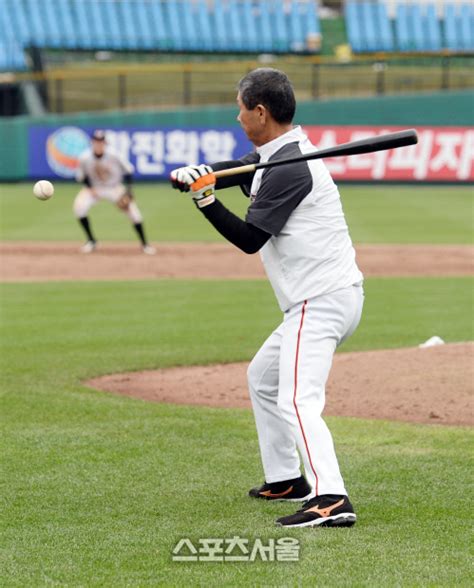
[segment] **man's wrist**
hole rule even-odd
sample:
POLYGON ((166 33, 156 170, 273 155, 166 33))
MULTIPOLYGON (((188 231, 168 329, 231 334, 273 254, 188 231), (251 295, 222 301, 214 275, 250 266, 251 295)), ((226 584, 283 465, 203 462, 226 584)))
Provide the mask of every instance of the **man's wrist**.
POLYGON ((215 195, 212 191, 212 193, 199 199, 196 199, 195 201, 198 208, 202 208, 211 204, 216 201, 215 200, 215 195))

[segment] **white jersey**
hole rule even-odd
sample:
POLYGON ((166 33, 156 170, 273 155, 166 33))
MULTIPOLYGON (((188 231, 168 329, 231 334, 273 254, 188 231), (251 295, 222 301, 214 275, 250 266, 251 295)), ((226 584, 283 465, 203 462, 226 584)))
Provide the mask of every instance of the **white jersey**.
POLYGON ((91 187, 98 189, 105 188, 110 189, 118 186, 122 183, 123 175, 132 174, 134 170, 133 165, 129 162, 107 148, 101 157, 95 156, 91 149, 80 156, 78 168, 76 174, 76 180, 81 183, 86 177, 89 179, 91 187))
MULTIPOLYGON (((342 207, 339 192, 323 162, 317 160, 256 171, 251 186, 252 203, 247 211, 246 221, 273 235, 260 251, 261 256, 266 272, 274 290, 281 309, 285 311, 302 301, 362 282, 363 276, 356 264, 355 253, 349 234, 342 207)), ((316 150, 299 126, 256 150, 261 162, 295 156, 316 150)))

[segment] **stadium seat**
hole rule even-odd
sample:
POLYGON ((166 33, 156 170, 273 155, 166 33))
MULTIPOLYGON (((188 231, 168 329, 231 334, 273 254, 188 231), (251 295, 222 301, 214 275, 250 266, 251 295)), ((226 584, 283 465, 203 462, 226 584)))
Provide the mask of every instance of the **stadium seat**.
POLYGON ((252 0, 241 0, 240 4, 241 16, 241 22, 243 23, 244 37, 245 43, 248 51, 255 52, 259 46, 259 42, 256 24, 254 16, 255 11, 252 4, 252 0))
POLYGON ((87 10, 89 27, 91 32, 91 43, 95 49, 103 49, 110 48, 110 41, 108 33, 108 25, 106 28, 107 21, 103 19, 103 15, 100 4, 102 4, 91 0, 84 1, 86 12, 87 10))
POLYGON ((196 25, 196 13, 194 5, 190 5, 183 0, 179 4, 178 10, 181 17, 184 41, 184 46, 186 51, 200 51, 201 47, 199 31, 196 25))
POLYGON ((272 11, 271 18, 273 24, 274 42, 274 52, 289 52, 289 39, 287 23, 284 9, 284 5, 280 2, 274 2, 271 7, 272 11))
MULTIPOLYGON (((40 0, 0 0, 0 5, 22 55, 24 47, 30 46, 75 49, 145 50, 207 52, 308 52, 312 40, 316 51, 320 28, 316 0, 173 0, 40 0)), ((452 0, 445 5, 443 19, 438 15, 434 0, 430 3, 402 0, 397 1, 394 23, 389 20, 386 0, 348 0, 345 7, 345 17, 348 40, 354 52, 401 51, 440 51, 443 47, 458 51, 472 51, 474 47, 474 6, 467 2, 455 4, 452 0)))
POLYGON ((394 50, 394 43, 392 30, 390 21, 387 10, 386 3, 381 2, 374 5, 375 17, 375 24, 379 41, 379 50, 389 52, 394 50))
POLYGON ((445 47, 452 50, 458 50, 462 48, 461 46, 460 27, 459 16, 457 12, 455 4, 449 4, 445 6, 444 19, 445 47))
POLYGON ((349 43, 354 52, 362 52, 366 50, 362 28, 362 18, 360 12, 361 5, 358 2, 348 1, 345 10, 345 19, 347 32, 349 43))
POLYGON ((436 12, 436 8, 433 4, 429 4, 427 7, 425 24, 426 28, 426 47, 428 51, 440 51, 442 46, 441 39, 440 22, 436 12))
POLYGON ((397 46, 399 51, 408 51, 412 49, 412 46, 409 29, 409 21, 408 6, 405 4, 398 4, 396 11, 395 28, 396 32, 397 46))
POLYGON ((461 47, 463 50, 470 51, 474 50, 474 5, 465 3, 461 5, 460 10, 460 37, 461 47))
MULTIPOLYGON (((317 41, 320 31, 316 0, 206 0, 0 0, 0 7, 12 30, 21 54, 23 47, 56 48, 90 50, 139 50, 223 52, 307 52, 309 40, 313 40, 313 48, 317 48, 317 41)), ((7 55, 4 47, 2 55, 7 55)))
POLYGON ((366 1, 352 1, 347 3, 346 7, 345 16, 349 42, 354 52, 369 52, 393 50, 393 37, 390 22, 385 4, 366 1))
POLYGON ((239 9, 239 2, 236 0, 229 0, 228 5, 229 16, 228 17, 228 32, 233 50, 240 52, 246 50, 246 47, 244 39, 244 28, 243 24, 242 13, 239 9))
POLYGON ((199 31, 200 41, 200 45, 203 51, 208 51, 212 50, 214 46, 213 33, 211 25, 208 6, 206 0, 198 0, 197 5, 197 27, 199 31))
POLYGON ((26 15, 25 6, 23 3, 16 0, 3 0, 2 11, 5 15, 7 22, 9 22, 18 43, 26 47, 31 44, 31 30, 26 15))
POLYGON ((61 33, 60 24, 56 14, 57 0, 43 0, 42 6, 43 16, 42 22, 44 23, 44 26, 47 33, 47 46, 54 48, 58 48, 63 47, 63 41, 61 33))
POLYGON ((407 5, 407 12, 409 32, 410 42, 410 49, 417 51, 421 51, 426 49, 427 44, 424 37, 423 22, 421 8, 419 4, 415 4, 411 5, 407 5))
POLYGON ((71 7, 74 25, 77 31, 78 47, 82 49, 90 49, 94 47, 92 40, 91 29, 89 25, 89 16, 83 0, 72 0, 71 7))
POLYGON ((105 31, 105 35, 107 40, 107 45, 108 49, 122 49, 122 35, 120 21, 118 13, 117 4, 114 0, 105 0, 101 5, 102 17, 105 23, 107 23, 105 31))
POLYGON ((145 50, 149 50, 154 47, 153 33, 147 11, 147 3, 142 0, 138 0, 132 4, 134 10, 135 24, 137 26, 139 47, 145 50))
POLYGON ((430 3, 402 0, 395 4, 395 15, 393 26, 388 15, 386 0, 371 1, 363 0, 349 0, 346 5, 345 17, 348 40, 354 52, 389 51, 439 51, 445 48, 456 50, 472 51, 474 47, 474 5, 467 3, 460 4, 447 3, 444 7, 444 18, 440 18, 434 2, 430 3), (441 31, 444 30, 444 39, 441 31))
POLYGON ((444 16, 443 20, 444 24, 444 47, 451 49, 455 49, 457 45, 456 25, 455 18, 455 7, 452 5, 446 5, 444 8, 444 16))
POLYGON ((270 0, 261 0, 258 3, 258 10, 256 17, 258 36, 258 50, 264 52, 273 52, 272 25, 270 18, 270 0))
POLYGON ((172 46, 171 34, 165 23, 163 8, 161 2, 150 2, 148 5, 148 11, 150 15, 152 23, 152 31, 154 39, 154 47, 159 50, 170 50, 172 46))
POLYGON ((305 3, 303 13, 304 30, 306 46, 308 49, 308 42, 315 38, 321 39, 321 27, 318 14, 318 3, 305 3))
POLYGON ((165 21, 169 29, 171 38, 172 48, 175 51, 184 51, 186 43, 184 36, 184 32, 182 29, 182 24, 178 4, 175 0, 169 0, 163 5, 165 21))
POLYGON ((366 51, 374 51, 381 50, 377 39, 378 34, 377 31, 375 4, 367 1, 361 3, 361 12, 365 42, 366 51))
POLYGON ((70 49, 77 49, 80 45, 77 27, 73 19, 73 15, 70 4, 68 0, 59 0, 52 2, 54 14, 59 26, 62 45, 63 48, 70 49))
POLYGON ((304 29, 300 11, 299 2, 298 0, 292 0, 290 5, 289 22, 290 51, 299 52, 305 49, 304 29))
POLYGON ((134 3, 129 0, 121 0, 118 4, 121 27, 123 36, 122 41, 124 49, 133 50, 140 48, 139 36, 139 32, 137 24, 135 21, 134 3))
POLYGON ((19 43, 15 37, 15 33, 10 24, 10 11, 7 12, 7 8, 4 1, 0 0, 0 71, 16 71, 26 69, 26 61, 23 46, 19 43))
POLYGON ((215 0, 214 7, 212 14, 212 25, 214 45, 214 50, 219 51, 224 51, 229 49, 228 32, 226 25, 223 2, 220 0, 215 0))
POLYGON ((40 4, 35 0, 26 0, 25 8, 31 33, 31 45, 42 48, 48 45, 48 33, 45 26, 45 22, 40 4))

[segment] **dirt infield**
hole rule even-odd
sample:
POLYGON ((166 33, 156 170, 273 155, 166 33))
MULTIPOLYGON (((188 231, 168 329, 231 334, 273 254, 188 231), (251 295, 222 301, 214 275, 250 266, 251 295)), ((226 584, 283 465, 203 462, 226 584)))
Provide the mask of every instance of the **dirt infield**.
MULTIPOLYGON (((472 398, 474 375, 474 343, 465 343, 422 349, 418 348, 336 354, 328 385, 326 414, 333 415, 390 419, 414 422, 459 425, 473 425, 472 398)), ((156 256, 143 255, 136 244, 112 243, 103 245, 92 255, 79 254, 79 244, 63 243, 2 242, 0 246, 0 282, 62 281, 67 280, 126 280, 168 278, 235 279, 259 279, 265 276, 259 257, 244 255, 229 244, 179 243, 158 244, 156 256)), ((245 376, 246 364, 229 364, 110 375, 92 380, 88 385, 99 389, 153 401, 225 407, 250 407, 245 376)), ((390 245, 362 245, 356 247, 358 263, 366 277, 459 276, 474 275, 474 246, 390 245)))
MULTIPOLYGON (((428 348, 413 348, 336 354, 327 389, 326 415, 345 416, 455 425, 473 425, 473 419, 474 343, 444 345, 428 348)), ((157 402, 230 408, 250 408, 246 379, 246 364, 235 363, 224 365, 198 366, 109 375, 91 380, 87 384, 93 388, 157 402)))
MULTIPOLYGON (((153 257, 144 255, 136 244, 115 243, 102 245, 97 252, 87 255, 79 254, 79 244, 67 243, 1 242, 0 247, 0 282, 82 280, 123 280, 169 278, 242 279, 258 279, 264 277, 264 272, 258 255, 245 255, 229 244, 179 243, 157 244, 157 254, 153 257)), ((445 246, 423 245, 361 245, 356 247, 359 265, 366 277, 379 276, 455 276, 474 275, 474 247, 451 245, 445 246)))

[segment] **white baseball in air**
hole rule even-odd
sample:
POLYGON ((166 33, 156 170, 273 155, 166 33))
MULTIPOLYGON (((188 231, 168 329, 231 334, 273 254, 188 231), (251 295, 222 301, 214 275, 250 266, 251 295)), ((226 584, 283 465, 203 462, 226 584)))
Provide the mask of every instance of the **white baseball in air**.
POLYGON ((54 193, 54 187, 52 183, 46 180, 40 180, 34 184, 33 192, 36 197, 41 200, 48 200, 54 193))

